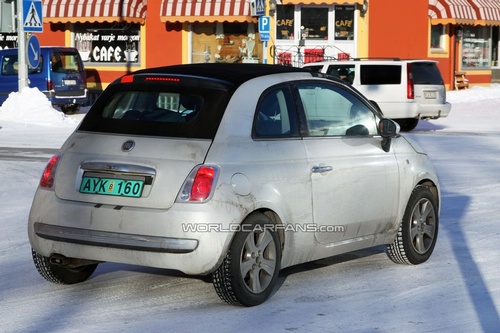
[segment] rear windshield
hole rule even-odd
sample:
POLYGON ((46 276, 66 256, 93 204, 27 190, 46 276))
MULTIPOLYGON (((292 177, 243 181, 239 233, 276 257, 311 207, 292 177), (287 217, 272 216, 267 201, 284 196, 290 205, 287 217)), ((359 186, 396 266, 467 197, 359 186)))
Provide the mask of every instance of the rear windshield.
POLYGON ((421 85, 425 84, 434 85, 440 85, 444 84, 442 77, 438 68, 435 63, 427 62, 417 62, 415 63, 411 63, 411 71, 413 76, 413 80, 414 84, 421 85))
POLYGON ((51 52, 51 67, 53 72, 58 73, 70 73, 81 72, 84 70, 78 51, 68 51, 58 50, 51 52))
POLYGON ((401 84, 401 78, 402 68, 400 64, 392 65, 383 65, 379 64, 377 65, 360 65, 360 84, 365 85, 397 85, 401 84))
POLYGON ((116 84, 110 85, 101 95, 89 111, 79 126, 79 130, 106 133, 188 138, 213 139, 232 92, 224 85, 217 85, 203 84, 203 80, 194 80, 184 79, 180 82, 157 82, 151 83, 143 82, 116 84))

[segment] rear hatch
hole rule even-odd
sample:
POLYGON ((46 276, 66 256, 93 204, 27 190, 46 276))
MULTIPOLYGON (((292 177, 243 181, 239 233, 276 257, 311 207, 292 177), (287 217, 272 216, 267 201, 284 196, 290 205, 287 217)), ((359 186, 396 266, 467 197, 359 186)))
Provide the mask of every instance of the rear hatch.
POLYGON ((407 69, 411 72, 411 76, 414 86, 414 97, 416 102, 423 104, 446 104, 446 89, 440 72, 435 62, 427 61, 410 62, 407 69))
POLYGON ((231 94, 230 86, 224 83, 188 77, 144 74, 127 76, 109 86, 92 106, 75 133, 70 136, 62 148, 62 157, 57 168, 55 187, 56 196, 60 199, 99 204, 163 209, 167 209, 174 203, 181 186, 192 169, 204 161, 216 132, 231 94))
POLYGON ((84 68, 78 52, 76 49, 55 49, 50 52, 51 61, 50 65, 51 71, 50 81, 55 93, 56 97, 61 98, 82 96, 86 96, 85 88, 86 89, 85 83, 86 79, 84 68))

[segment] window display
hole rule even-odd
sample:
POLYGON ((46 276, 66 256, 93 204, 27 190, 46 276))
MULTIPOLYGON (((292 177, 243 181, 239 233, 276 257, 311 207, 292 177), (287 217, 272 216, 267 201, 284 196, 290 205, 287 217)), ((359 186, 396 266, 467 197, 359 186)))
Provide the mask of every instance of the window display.
POLYGON ((354 18, 355 6, 335 6, 335 40, 352 40, 354 37, 354 18))
POLYGON ((276 31, 277 39, 281 39, 285 40, 290 39, 294 40, 294 33, 295 29, 294 20, 294 5, 278 5, 276 13, 277 17, 276 22, 276 31))
POLYGON ((472 27, 468 26, 463 30, 462 51, 462 68, 481 69, 491 68, 491 54, 490 27, 472 27))
POLYGON ((301 10, 301 39, 315 39, 328 40, 328 8, 304 8, 304 6, 301 10))

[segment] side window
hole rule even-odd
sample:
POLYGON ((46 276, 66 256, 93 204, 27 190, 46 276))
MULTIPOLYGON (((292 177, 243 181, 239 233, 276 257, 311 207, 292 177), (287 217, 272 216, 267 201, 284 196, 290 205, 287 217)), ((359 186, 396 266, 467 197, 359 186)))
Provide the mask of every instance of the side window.
POLYGON ((378 64, 380 65, 360 65, 360 83, 363 85, 397 85, 401 84, 402 64, 386 65, 378 64))
POLYGON ((2 71, 2 75, 18 75, 18 64, 17 62, 18 58, 16 54, 15 56, 7 56, 3 57, 2 62, 2 68, 1 66, 2 71))
POLYGON ((255 116, 254 123, 253 136, 256 138, 268 138, 291 137, 295 137, 299 136, 298 131, 298 122, 295 114, 295 110, 291 101, 290 94, 286 88, 281 88, 266 93, 261 99, 258 104, 255 116))
POLYGON ((377 135, 376 118, 372 111, 363 103, 347 91, 339 87, 332 85, 302 84, 297 86, 304 109, 306 122, 309 136, 319 137, 328 136, 360 136, 377 135))
POLYGON ((353 65, 344 65, 340 66, 336 65, 330 65, 327 70, 327 74, 328 74, 341 79, 351 84, 354 82, 355 72, 355 66, 353 65))

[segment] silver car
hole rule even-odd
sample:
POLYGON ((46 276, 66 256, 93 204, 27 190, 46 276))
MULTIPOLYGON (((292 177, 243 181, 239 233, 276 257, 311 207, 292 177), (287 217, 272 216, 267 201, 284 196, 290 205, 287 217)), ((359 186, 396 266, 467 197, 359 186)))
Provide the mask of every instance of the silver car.
POLYGON ((389 258, 400 264, 419 264, 426 261, 434 250, 438 232, 440 192, 436 173, 428 157, 418 145, 399 134, 399 126, 379 113, 366 98, 344 82, 304 69, 270 65, 246 64, 192 64, 142 70, 123 76, 108 86, 61 148, 60 153, 51 158, 43 173, 30 210, 28 229, 34 263, 39 273, 48 281, 65 284, 79 283, 89 278, 99 263, 108 261, 178 270, 191 275, 212 275, 214 288, 222 300, 235 305, 253 306, 264 302, 275 288, 279 270, 294 265, 364 248, 386 244, 389 258))

